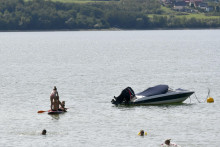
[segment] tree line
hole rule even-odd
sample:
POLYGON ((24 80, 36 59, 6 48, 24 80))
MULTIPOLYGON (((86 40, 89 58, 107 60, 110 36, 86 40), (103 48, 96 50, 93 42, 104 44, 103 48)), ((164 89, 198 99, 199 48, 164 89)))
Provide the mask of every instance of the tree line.
POLYGON ((185 17, 178 17, 174 15, 169 16, 161 15, 163 12, 160 2, 155 0, 126 0, 114 1, 102 2, 80 3, 67 3, 55 2, 48 0, 34 0, 30 1, 18 0, 0 0, 0 30, 56 30, 71 29, 75 30, 80 29, 107 29, 111 28, 130 29, 146 29, 169 28, 195 28, 220 27, 220 18, 207 19, 191 18, 189 19, 185 17))

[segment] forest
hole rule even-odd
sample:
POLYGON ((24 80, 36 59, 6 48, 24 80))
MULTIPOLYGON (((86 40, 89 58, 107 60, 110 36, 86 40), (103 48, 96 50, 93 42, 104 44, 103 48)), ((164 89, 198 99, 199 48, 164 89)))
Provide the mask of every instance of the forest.
MULTIPOLYGON (((190 17, 186 14, 181 15, 173 13, 167 13, 164 9, 160 2, 156 0, 128 0, 100 1, 102 2, 96 1, 81 3, 70 3, 46 0, 30 0, 32 1, 24 0, 0 0, 0 31, 15 30, 70 30, 93 29, 110 29, 114 28, 121 29, 173 29, 196 28, 220 28, 220 17, 209 14, 209 16, 201 17, 190 17)), ((217 12, 215 15, 219 15, 217 12)))

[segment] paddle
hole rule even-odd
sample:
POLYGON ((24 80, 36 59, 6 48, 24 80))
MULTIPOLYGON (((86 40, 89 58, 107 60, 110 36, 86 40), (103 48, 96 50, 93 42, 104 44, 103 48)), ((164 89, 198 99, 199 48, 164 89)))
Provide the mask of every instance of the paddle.
MULTIPOLYGON (((41 110, 36 113, 41 113, 48 112, 50 110, 46 111, 41 110)), ((70 108, 65 108, 68 109, 70 108)))
POLYGON ((49 111, 45 111, 41 110, 37 112, 40 113, 48 112, 49 111))

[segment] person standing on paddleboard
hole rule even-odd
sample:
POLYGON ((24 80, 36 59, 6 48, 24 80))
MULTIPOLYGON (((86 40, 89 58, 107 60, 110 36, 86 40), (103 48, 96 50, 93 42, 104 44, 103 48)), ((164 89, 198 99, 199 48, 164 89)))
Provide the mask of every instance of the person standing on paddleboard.
POLYGON ((59 107, 60 104, 61 106, 61 102, 59 100, 59 95, 56 87, 55 85, 52 91, 50 96, 51 106, 51 110, 56 111, 58 111, 59 107))

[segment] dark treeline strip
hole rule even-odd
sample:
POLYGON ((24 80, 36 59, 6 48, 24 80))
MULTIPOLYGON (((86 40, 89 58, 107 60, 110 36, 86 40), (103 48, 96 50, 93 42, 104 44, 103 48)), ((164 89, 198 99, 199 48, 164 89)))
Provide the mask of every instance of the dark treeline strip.
POLYGON ((159 15, 163 13, 160 3, 155 0, 131 0, 111 1, 107 3, 102 2, 82 3, 65 3, 40 0, 25 1, 21 0, 0 0, 0 30, 50 30, 73 29, 106 29, 110 28, 133 29, 146 29, 169 28, 208 28, 220 27, 220 19, 202 19, 192 18, 188 19, 184 17, 167 16, 159 15), (153 17, 149 17, 149 15, 153 15, 153 17))

